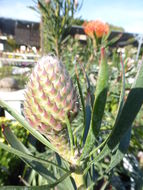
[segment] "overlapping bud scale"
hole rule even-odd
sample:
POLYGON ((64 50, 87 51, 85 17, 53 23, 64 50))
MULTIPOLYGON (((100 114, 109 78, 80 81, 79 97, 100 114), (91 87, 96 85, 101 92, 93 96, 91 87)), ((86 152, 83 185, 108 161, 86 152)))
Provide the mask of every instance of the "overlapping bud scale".
POLYGON ((78 97, 77 95, 71 79, 64 65, 55 57, 49 55, 42 58, 37 64, 33 70, 29 81, 27 85, 27 89, 25 95, 24 110, 25 116, 32 127, 33 127, 41 133, 45 135, 52 143, 60 149, 65 149, 65 144, 67 147, 68 142, 66 136, 66 113, 69 118, 70 122, 74 118, 78 111, 79 106, 78 101, 78 97))

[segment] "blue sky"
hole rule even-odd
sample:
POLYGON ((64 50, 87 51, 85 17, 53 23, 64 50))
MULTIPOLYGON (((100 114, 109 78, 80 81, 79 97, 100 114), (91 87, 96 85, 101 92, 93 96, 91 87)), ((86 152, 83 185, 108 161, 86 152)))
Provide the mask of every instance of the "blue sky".
MULTIPOLYGON (((111 23, 111 24, 123 27, 126 31, 130 32, 139 33, 143 33, 143 0, 117 0, 119 1, 111 0, 84 0, 83 6, 82 7, 80 11, 76 16, 81 16, 81 18, 89 20, 94 20, 99 19, 105 22, 111 23)), ((16 19, 20 19, 34 21, 39 21, 40 17, 37 13, 27 7, 35 4, 33 0, 0 0, 0 17, 6 17, 16 19)), ((82 0, 77 0, 80 1, 82 0)))

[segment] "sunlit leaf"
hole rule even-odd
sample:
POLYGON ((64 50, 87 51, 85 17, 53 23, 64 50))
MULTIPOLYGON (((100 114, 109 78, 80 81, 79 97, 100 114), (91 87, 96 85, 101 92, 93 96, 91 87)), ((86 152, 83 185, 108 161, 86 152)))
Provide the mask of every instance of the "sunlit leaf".
POLYGON ((101 59, 100 66, 97 83, 95 94, 95 96, 92 113, 91 117, 91 121, 89 131, 86 140, 80 160, 81 159, 83 159, 92 149, 95 142, 100 129, 102 118, 104 113, 104 109, 105 107, 107 94, 108 84, 108 68, 106 56, 103 48, 101 51, 101 59))

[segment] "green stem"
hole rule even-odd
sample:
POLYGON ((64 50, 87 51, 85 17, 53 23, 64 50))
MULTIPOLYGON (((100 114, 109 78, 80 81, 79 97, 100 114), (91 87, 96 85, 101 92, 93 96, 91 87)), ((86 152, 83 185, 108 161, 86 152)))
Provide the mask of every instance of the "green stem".
POLYGON ((83 175, 84 174, 80 172, 78 173, 79 172, 75 172, 70 175, 72 176, 74 180, 78 190, 82 190, 86 189, 85 183, 83 175))

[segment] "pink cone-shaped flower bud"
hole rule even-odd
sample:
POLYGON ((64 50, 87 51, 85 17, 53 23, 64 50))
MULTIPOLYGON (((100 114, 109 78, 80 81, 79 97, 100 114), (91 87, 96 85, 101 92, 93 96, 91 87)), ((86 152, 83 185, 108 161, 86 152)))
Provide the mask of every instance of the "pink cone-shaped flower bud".
POLYGON ((56 57, 50 56, 44 56, 34 68, 27 86, 25 97, 24 108, 25 116, 28 122, 42 134, 46 136, 55 146, 59 146, 59 142, 61 145, 60 149, 57 147, 59 153, 64 157, 65 152, 66 150, 66 155, 69 150, 68 140, 67 136, 66 119, 66 115, 68 116, 70 121, 77 115, 79 109, 78 98, 77 94, 70 77, 64 65, 56 57), (65 150, 61 147, 67 147, 64 153, 59 150, 65 150), (62 139, 60 136, 62 133, 62 139), (59 141, 58 137, 61 139, 59 141))

